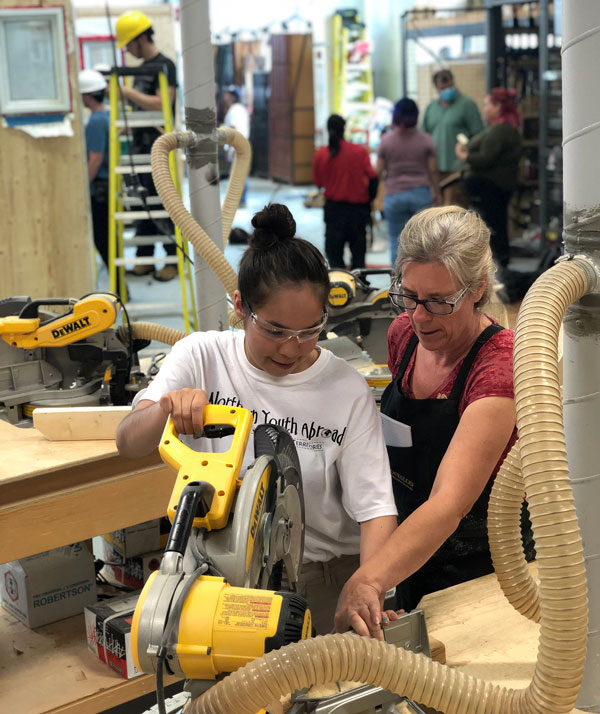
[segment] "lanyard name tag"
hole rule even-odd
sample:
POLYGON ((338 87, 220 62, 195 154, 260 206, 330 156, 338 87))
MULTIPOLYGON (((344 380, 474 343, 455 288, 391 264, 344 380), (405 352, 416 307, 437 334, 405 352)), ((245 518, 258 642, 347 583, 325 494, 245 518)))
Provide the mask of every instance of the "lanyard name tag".
POLYGON ((412 447, 412 436, 411 427, 384 414, 380 413, 381 420, 384 439, 386 446, 395 447, 412 447))

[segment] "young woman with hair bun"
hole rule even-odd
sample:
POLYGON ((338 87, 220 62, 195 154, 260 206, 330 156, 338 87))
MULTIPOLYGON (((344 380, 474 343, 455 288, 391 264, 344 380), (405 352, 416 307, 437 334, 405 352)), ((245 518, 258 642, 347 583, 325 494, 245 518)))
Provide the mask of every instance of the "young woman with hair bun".
MULTIPOLYGON (((157 448, 166 420, 170 415, 183 441, 200 452, 218 450, 213 440, 192 437, 201 432, 203 408, 207 403, 239 405, 252 411, 255 424, 277 423, 287 428, 295 442, 301 466, 305 503, 305 549, 299 592, 307 598, 318 634, 331 631, 337 598, 346 580, 362 563, 377 551, 397 525, 389 466, 376 406, 365 380, 343 360, 316 345, 327 320, 328 270, 320 252, 310 242, 295 236, 296 224, 287 207, 274 203, 266 207, 252 218, 254 230, 240 264, 233 308, 244 324, 244 331, 213 331, 193 333, 175 344, 154 381, 135 397, 132 414, 119 426, 116 443, 122 456, 141 457, 157 448)), ((243 470, 253 462, 252 448, 247 449, 243 470)))

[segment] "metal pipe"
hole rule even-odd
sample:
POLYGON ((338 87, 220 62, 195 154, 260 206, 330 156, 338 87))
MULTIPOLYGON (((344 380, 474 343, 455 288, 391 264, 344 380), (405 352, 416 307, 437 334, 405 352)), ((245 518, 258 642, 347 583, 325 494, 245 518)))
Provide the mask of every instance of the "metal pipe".
MULTIPOLYGON (((600 412, 600 296, 596 294, 584 297, 571 306, 565 315, 563 360, 564 380, 564 425, 574 498, 583 539, 590 608, 586 664, 577 706, 582 711, 600 712, 600 610, 597 606, 600 596, 600 530, 596 511, 600 498, 600 441, 597 434, 598 416, 600 412)), ((600 193, 597 176, 600 147, 600 97, 595 91, 597 67, 600 61, 600 4, 595 0, 580 0, 576 3, 563 2, 562 69, 563 118, 564 220, 564 241, 567 252, 586 255, 597 267, 600 263, 600 193)))
MULTIPOLYGON (((206 137, 193 152, 188 152, 188 165, 190 204, 191 213, 222 252, 223 247, 219 187, 219 174, 217 158, 217 145, 213 138, 216 127, 214 72, 213 67, 213 51, 211 43, 208 0, 183 0, 180 4, 184 84, 185 118, 186 128, 206 137)), ((219 279, 205 261, 195 252, 194 268, 198 311, 199 330, 227 330, 227 307, 225 291, 219 279)))

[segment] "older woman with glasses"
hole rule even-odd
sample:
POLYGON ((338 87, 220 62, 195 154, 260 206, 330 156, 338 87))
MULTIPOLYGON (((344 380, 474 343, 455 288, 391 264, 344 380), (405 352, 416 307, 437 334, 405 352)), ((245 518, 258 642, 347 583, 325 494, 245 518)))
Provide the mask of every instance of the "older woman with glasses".
MULTIPOLYGON (((157 447, 168 415, 186 444, 203 452, 222 449, 209 439, 193 437, 202 433, 203 407, 208 403, 241 406, 252 411, 255 424, 272 423, 284 426, 294 439, 300 463, 306 508, 304 561, 298 590, 307 600, 319 635, 331 631, 336 603, 343 584, 358 567, 378 551, 397 525, 388 459, 375 404, 365 380, 344 361, 316 345, 327 319, 328 269, 320 252, 310 243, 295 236, 296 223, 285 206, 273 204, 261 211, 251 220, 255 230, 240 263, 234 307, 246 330, 194 333, 176 343, 153 382, 135 398, 132 413, 120 426, 116 439, 120 453, 131 458, 145 455, 157 447)), ((253 462, 252 448, 247 450, 244 469, 253 462)))
MULTIPOLYGON (((388 335, 389 363, 394 379, 382 396, 381 412, 411 427, 412 447, 388 446, 395 498, 399 513, 399 526, 385 546, 350 579, 341 595, 335 626, 339 631, 351 626, 361 634, 380 634, 380 598, 390 588, 397 586, 397 608, 414 609, 423 595, 492 572, 486 526, 487 506, 493 478, 516 438, 512 366, 513 333, 486 315, 485 308, 493 287, 494 267, 489 242, 489 230, 476 213, 454 206, 427 209, 410 219, 402 233, 396 265, 397 278, 388 291, 393 302, 402 312, 391 325, 388 335)), ((524 508, 521 520, 527 558, 534 558, 530 524, 524 508)))

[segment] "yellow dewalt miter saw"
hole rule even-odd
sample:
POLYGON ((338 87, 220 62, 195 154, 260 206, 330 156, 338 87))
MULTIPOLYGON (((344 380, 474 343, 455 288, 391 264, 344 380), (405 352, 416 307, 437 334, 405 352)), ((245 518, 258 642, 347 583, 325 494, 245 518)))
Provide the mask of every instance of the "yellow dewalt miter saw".
POLYGON ((172 527, 160 569, 151 575, 140 596, 133 619, 131 636, 136 667, 147 673, 156 673, 159 710, 164 672, 188 678, 188 689, 195 697, 221 677, 269 651, 311 635, 311 618, 304 599, 295 592, 302 558, 304 538, 304 505, 299 463, 293 440, 286 431, 275 425, 257 425, 254 434, 255 459, 244 475, 240 473, 253 421, 249 410, 209 404, 204 411, 204 438, 232 438, 228 451, 197 453, 180 441, 169 419, 159 446, 162 459, 179 473, 167 508, 172 527))
POLYGON ((52 298, 33 300, 27 297, 12 297, 0 301, 0 418, 15 424, 23 424, 36 406, 53 407, 67 406, 126 405, 132 401, 131 378, 135 352, 148 343, 141 340, 122 340, 113 326, 120 311, 119 297, 109 294, 99 293, 86 296, 78 300, 69 298, 52 298), (50 309, 61 310, 63 314, 58 315, 50 309))

